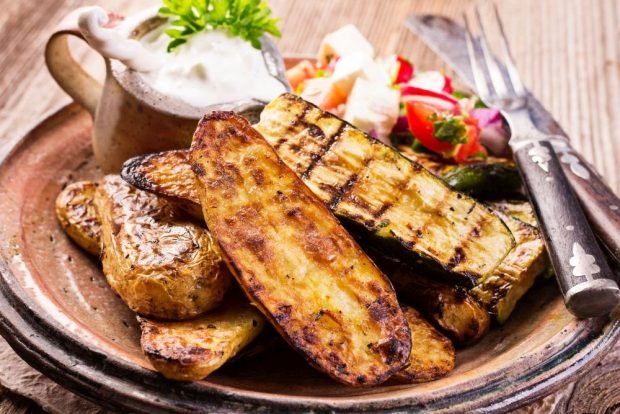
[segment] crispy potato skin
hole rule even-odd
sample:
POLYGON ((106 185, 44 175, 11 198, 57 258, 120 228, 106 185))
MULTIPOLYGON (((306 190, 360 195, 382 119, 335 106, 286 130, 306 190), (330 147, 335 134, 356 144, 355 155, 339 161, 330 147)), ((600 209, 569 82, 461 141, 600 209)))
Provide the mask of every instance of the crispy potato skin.
POLYGON ((57 197, 55 204, 55 209, 57 218, 63 229, 72 240, 81 247, 93 255, 98 256, 101 250, 100 245, 100 236, 101 230, 94 201, 94 197, 97 187, 97 183, 89 181, 83 181, 70 184, 64 188, 57 197))
POLYGON ((410 328, 412 343, 412 347, 407 367, 395 374, 393 378, 401 382, 412 383, 426 382, 435 380, 445 376, 453 370, 455 363, 455 349, 450 340, 440 333, 428 322, 424 319, 420 313, 413 308, 405 306, 403 312, 410 328))
POLYGON ((463 287, 435 281, 417 274, 408 268, 386 260, 378 260, 380 267, 391 280, 401 300, 410 303, 418 309, 443 332, 457 344, 462 345, 471 344, 481 339, 490 330, 491 318, 484 306, 480 303, 463 287))
POLYGON ((272 148, 245 119, 229 112, 214 112, 203 117, 194 136, 191 151, 191 165, 197 178, 199 195, 207 224, 219 243, 231 269, 245 292, 263 312, 282 336, 314 366, 341 382, 355 386, 369 386, 385 381, 404 366, 410 353, 411 341, 409 330, 390 283, 363 252, 326 207, 278 157, 272 148))
POLYGON ((189 153, 185 150, 175 150, 134 157, 125 162, 121 171, 121 177, 130 184, 140 189, 154 193, 174 201, 178 206, 194 217, 203 220, 202 211, 194 183, 194 175, 189 164, 189 153))
POLYGON ((117 292, 130 308, 141 315, 166 320, 181 320, 196 317, 219 305, 230 283, 231 277, 210 234, 205 228, 179 217, 178 212, 169 202, 152 194, 136 189, 125 182, 118 176, 105 176, 96 191, 95 200, 101 224, 103 270, 110 285, 117 292))
POLYGON ((194 381, 203 379, 232 358, 243 348, 258 336, 265 326, 265 317, 243 297, 233 298, 227 296, 224 305, 206 315, 188 321, 178 322, 162 322, 139 317, 141 332, 141 345, 145 354, 156 370, 167 378, 182 381, 194 381))

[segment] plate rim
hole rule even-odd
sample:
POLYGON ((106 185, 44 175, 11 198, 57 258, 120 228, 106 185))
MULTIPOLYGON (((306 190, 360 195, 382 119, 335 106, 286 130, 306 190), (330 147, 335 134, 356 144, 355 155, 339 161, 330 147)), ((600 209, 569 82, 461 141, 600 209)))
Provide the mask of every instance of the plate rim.
MULTIPOLYGON (((456 394, 442 400, 415 406, 406 396, 361 401, 335 397, 282 396, 276 400, 268 398, 271 394, 248 391, 243 395, 238 395, 214 384, 180 383, 165 379, 155 372, 132 364, 113 355, 105 355, 95 347, 90 348, 75 334, 64 331, 57 321, 44 319, 45 312, 23 289, 11 271, 4 255, 0 255, 0 333, 18 355, 34 368, 71 391, 100 405, 114 409, 122 408, 143 412, 187 412, 206 408, 245 412, 261 407, 270 411, 317 411, 397 411, 406 408, 450 410, 476 409, 481 412, 503 412, 523 405, 550 393, 575 377, 578 372, 597 363, 620 337, 620 317, 613 320, 595 319, 576 322, 582 325, 582 339, 552 356, 536 369, 528 368, 507 384, 488 384, 456 394), (555 375, 543 376, 549 370, 560 370, 555 375)), ((0 170, 45 125, 83 111, 77 103, 70 103, 45 115, 21 136, 0 159, 0 170)))

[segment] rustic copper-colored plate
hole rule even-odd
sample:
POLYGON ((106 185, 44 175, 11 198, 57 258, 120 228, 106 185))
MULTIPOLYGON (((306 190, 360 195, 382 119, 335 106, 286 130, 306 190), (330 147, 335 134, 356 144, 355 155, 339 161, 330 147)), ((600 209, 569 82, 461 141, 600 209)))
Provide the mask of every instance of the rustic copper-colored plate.
POLYGON ((140 352, 135 317, 107 286, 98 264, 69 240, 56 222, 53 207, 55 197, 65 184, 75 180, 96 178, 100 175, 93 163, 90 142, 91 119, 73 103, 46 119, 26 136, 0 165, 0 272, 0 331, 15 350, 31 365, 73 391, 106 406, 143 412, 208 410, 251 411, 262 405, 273 411, 332 410, 379 411, 429 409, 465 412, 476 409, 505 410, 530 401, 557 388, 577 373, 596 362, 620 334, 620 323, 602 319, 577 321, 566 311, 552 282, 537 285, 519 305, 514 315, 505 326, 493 330, 481 343, 458 352, 456 370, 447 378, 426 384, 412 385, 387 384, 372 389, 355 389, 340 385, 310 368, 295 354, 284 347, 226 366, 204 381, 186 384, 167 381, 155 372, 140 352))

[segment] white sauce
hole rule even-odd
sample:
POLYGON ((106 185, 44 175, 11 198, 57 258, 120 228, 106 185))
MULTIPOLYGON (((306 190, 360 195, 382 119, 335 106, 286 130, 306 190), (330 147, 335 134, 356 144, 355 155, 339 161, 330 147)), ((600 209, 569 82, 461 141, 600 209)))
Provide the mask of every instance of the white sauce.
POLYGON ((165 50, 171 39, 163 32, 163 27, 144 35, 141 41, 145 48, 162 57, 164 63, 159 69, 140 74, 149 85, 162 94, 176 98, 197 107, 243 99, 254 98, 265 101, 270 101, 285 91, 284 86, 268 73, 260 50, 254 48, 250 43, 219 30, 206 31, 189 38, 187 42, 169 53, 165 50))

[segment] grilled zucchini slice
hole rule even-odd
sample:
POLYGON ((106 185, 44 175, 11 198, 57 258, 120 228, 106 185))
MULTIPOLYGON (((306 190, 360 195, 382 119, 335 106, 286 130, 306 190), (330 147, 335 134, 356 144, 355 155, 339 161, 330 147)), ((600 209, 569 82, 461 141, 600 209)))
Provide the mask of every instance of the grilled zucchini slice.
POLYGON ((327 208, 277 156, 274 150, 247 120, 230 112, 214 112, 202 118, 195 134, 191 149, 191 164, 197 179, 199 195, 206 223, 218 241, 231 269, 245 292, 292 347, 306 357, 310 364, 343 383, 356 386, 367 386, 381 383, 403 368, 410 353, 411 341, 409 330, 390 283, 358 246, 327 208))
POLYGON ((139 317, 141 332, 141 345, 144 353, 158 372, 170 379, 182 381, 202 380, 232 358, 243 348, 255 339, 263 329, 265 322, 263 315, 243 298, 232 298, 228 295, 223 306, 205 315, 189 321, 175 322, 162 322, 139 317))
POLYGON ((485 307, 472 296, 464 287, 435 281, 417 274, 409 268, 396 263, 381 259, 373 254, 373 259, 391 280, 400 299, 415 306, 427 318, 458 345, 464 345, 474 343, 483 337, 489 331, 491 319, 485 307))
POLYGON ((98 256, 100 253, 100 223, 97 217, 96 208, 94 204, 94 197, 97 186, 96 182, 86 181, 81 181, 67 185, 57 197, 55 204, 55 209, 58 220, 66 234, 77 244, 85 250, 93 255, 98 256))
POLYGON ((505 322, 514 309, 517 302, 532 286, 537 276, 544 272, 548 266, 544 243, 538 229, 518 219, 505 215, 503 219, 514 234, 517 244, 494 272, 481 283, 469 292, 481 302, 500 324, 505 322))
POLYGON ((144 316, 167 320, 179 320, 193 318, 219 305, 230 283, 231 277, 209 232, 204 228, 181 217, 175 207, 166 200, 132 187, 118 176, 105 176, 98 187, 95 196, 95 203, 101 225, 103 271, 110 285, 132 310, 144 316))
POLYGON ((487 204, 502 217, 509 216, 515 218, 532 226, 538 227, 536 217, 531 204, 529 202, 510 200, 499 200, 501 201, 491 202, 487 204))
POLYGON ((398 146, 399 151, 407 158, 420 164, 447 183, 452 188, 475 198, 487 200, 511 197, 523 197, 522 182, 517 169, 513 161, 505 158, 488 157, 483 161, 459 165, 451 163, 433 154, 420 153, 412 150, 410 146, 398 146))
POLYGON ((439 275, 451 274, 458 283, 473 286, 494 270, 514 245, 514 239, 501 219, 473 199, 453 190, 420 165, 405 158, 394 149, 377 141, 338 118, 292 94, 283 94, 266 106, 256 127, 276 150, 281 159, 302 178, 304 182, 354 233, 374 237, 378 246, 382 246, 386 252, 420 260, 439 275))
POLYGON ((451 341, 435 329, 430 323, 426 321, 418 311, 411 307, 405 305, 403 312, 409 325, 412 341, 412 347, 407 367, 395 374, 393 378, 401 382, 412 383, 426 382, 435 380, 445 376, 454 369, 455 361, 455 350, 451 341))

